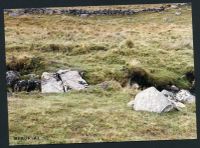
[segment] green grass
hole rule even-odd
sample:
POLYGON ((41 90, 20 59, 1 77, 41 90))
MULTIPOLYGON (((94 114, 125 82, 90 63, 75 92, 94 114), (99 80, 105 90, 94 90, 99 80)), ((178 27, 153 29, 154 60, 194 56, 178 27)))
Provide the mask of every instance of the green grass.
POLYGON ((124 141, 153 140, 157 140, 192 139, 196 139, 196 129, 195 106, 194 104, 188 105, 183 111, 179 112, 176 111, 159 115, 159 114, 143 112, 136 112, 126 106, 127 104, 136 93, 136 91, 126 89, 122 89, 119 91, 102 90, 97 88, 96 90, 92 89, 86 90, 79 92, 74 91, 66 94, 55 94, 51 95, 37 94, 15 94, 13 97, 9 98, 10 130, 10 144, 30 144, 63 143, 101 142, 124 141), (12 138, 19 135, 22 136, 39 136, 40 140, 25 141, 21 140, 17 141, 12 138))
POLYGON ((63 15, 31 15, 15 17, 5 16, 6 49, 7 63, 7 67, 11 69, 17 68, 24 75, 31 73, 35 73, 41 75, 43 71, 54 72, 60 69, 65 69, 70 68, 84 71, 84 78, 91 86, 107 81, 114 82, 109 89, 104 91, 98 88, 90 89, 78 92, 74 91, 66 94, 56 94, 24 93, 14 94, 9 100, 9 108, 10 144, 31 144, 81 142, 121 141, 150 140, 181 139, 191 139, 196 138, 196 117, 194 104, 188 105, 186 109, 182 111, 159 115, 151 113, 140 112, 136 112, 128 108, 126 105, 136 94, 136 90, 127 88, 127 84, 131 76, 137 72, 141 73, 151 84, 156 85, 174 84, 182 88, 188 88, 192 85, 182 76, 188 71, 193 70, 192 19, 191 21, 191 9, 186 6, 180 10, 172 9, 159 13, 142 13, 130 16, 95 16, 83 18, 77 16, 63 15), (42 140, 24 141, 17 141, 12 138, 16 136, 39 136, 42 140), (180 16, 175 15, 176 10, 182 12, 180 16))
MULTIPOLYGON (((189 88, 190 84, 186 80, 181 78, 189 69, 193 68, 193 62, 191 12, 187 7, 183 7, 181 16, 176 16, 175 13, 178 10, 168 10, 163 13, 144 13, 131 16, 96 16, 85 18, 84 19, 77 16, 57 15, 48 16, 44 15, 36 16, 23 16, 16 18, 5 16, 7 56, 8 60, 11 56, 20 54, 26 56, 31 54, 33 58, 40 58, 42 65, 38 65, 38 69, 27 67, 21 69, 22 73, 28 74, 31 70, 40 75, 44 70, 49 71, 67 67, 81 69, 88 75, 84 78, 91 84, 96 84, 105 80, 125 80, 124 75, 129 75, 125 72, 121 73, 122 69, 131 69, 139 66, 146 70, 151 77, 152 84, 161 85, 172 83, 183 88, 189 88), (131 61, 136 61, 136 64, 131 61)), ((12 59, 8 61, 8 67, 13 64, 12 59)))

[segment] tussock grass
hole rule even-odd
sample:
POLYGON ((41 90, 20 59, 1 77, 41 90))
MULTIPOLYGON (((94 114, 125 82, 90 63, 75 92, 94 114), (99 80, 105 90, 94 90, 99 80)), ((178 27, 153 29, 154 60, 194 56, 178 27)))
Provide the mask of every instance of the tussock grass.
POLYGON ((13 56, 9 58, 8 56, 7 61, 7 70, 9 70, 20 71, 22 75, 24 74, 28 74, 32 72, 34 73, 35 71, 39 71, 45 68, 45 61, 43 61, 43 59, 39 57, 37 57, 18 55, 20 56, 13 56))
POLYGON ((68 55, 74 55, 85 54, 95 51, 104 51, 108 50, 105 46, 94 44, 87 45, 85 44, 79 44, 81 45, 77 44, 78 45, 70 44, 46 44, 44 45, 36 45, 36 47, 31 47, 31 49, 38 50, 44 52, 62 52, 68 55))

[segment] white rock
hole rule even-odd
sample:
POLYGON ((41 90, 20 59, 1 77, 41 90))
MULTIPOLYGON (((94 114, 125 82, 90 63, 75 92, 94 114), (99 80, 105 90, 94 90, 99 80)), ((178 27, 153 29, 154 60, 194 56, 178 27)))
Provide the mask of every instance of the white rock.
POLYGON ((173 85, 172 85, 170 89, 173 91, 179 91, 180 90, 177 86, 173 85))
POLYGON ((181 15, 181 12, 177 12, 175 13, 177 16, 181 15))
POLYGON ((174 100, 175 98, 175 94, 166 90, 162 90, 161 93, 165 94, 163 95, 165 96, 169 99, 174 100))
POLYGON ((20 14, 16 12, 11 12, 13 13, 9 13, 9 16, 14 17, 20 16, 20 14))
POLYGON ((172 3, 171 8, 175 8, 174 9, 178 8, 178 5, 174 4, 173 5, 172 3))
POLYGON ((187 103, 194 103, 195 101, 195 96, 191 94, 188 90, 180 90, 176 95, 176 100, 180 101, 178 102, 187 103))
POLYGON ((64 92, 64 87, 63 89, 62 81, 60 81, 56 78, 55 74, 51 73, 44 72, 41 77, 41 89, 42 93, 59 93, 64 92))
POLYGON ((80 17, 88 17, 90 15, 88 14, 81 14, 80 17))
POLYGON ((183 110, 181 109, 187 107, 182 103, 180 102, 177 102, 174 104, 176 109, 180 111, 183 110))
POLYGON ((174 106, 171 101, 167 100, 169 99, 162 94, 164 93, 159 92, 155 87, 151 87, 142 91, 136 95, 134 102, 134 107, 133 105, 134 110, 139 111, 143 111, 154 112, 159 113, 168 112, 174 109, 174 106))
POLYGON ((60 70, 56 73, 58 73, 63 83, 63 85, 65 88, 65 90, 66 92, 71 89, 75 90, 79 90, 84 89, 88 86, 87 82, 82 78, 78 71, 72 70, 60 70))
POLYGON ((75 90, 80 90, 86 88, 88 85, 86 81, 82 78, 78 71, 68 69, 66 70, 60 70, 56 73, 49 73, 45 72, 42 74, 41 83, 41 88, 43 93, 48 93, 52 92, 53 93, 66 92, 72 89, 75 90))
POLYGON ((134 89, 139 89, 139 87, 140 87, 138 83, 133 83, 131 87, 134 89))
POLYGON ((134 100, 132 100, 128 103, 127 104, 128 107, 133 107, 134 103, 134 100))
POLYGON ((170 103, 171 101, 174 106, 174 108, 178 110, 179 111, 181 111, 183 107, 184 109, 186 107, 183 103, 174 101, 174 100, 169 99, 170 103))

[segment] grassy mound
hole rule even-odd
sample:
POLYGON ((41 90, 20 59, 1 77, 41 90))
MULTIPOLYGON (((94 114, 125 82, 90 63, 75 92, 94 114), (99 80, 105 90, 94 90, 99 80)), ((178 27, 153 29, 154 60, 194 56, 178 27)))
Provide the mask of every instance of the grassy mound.
POLYGON ((20 72, 22 75, 32 73, 34 73, 45 69, 45 62, 42 58, 38 57, 33 57, 35 56, 31 57, 23 56, 16 57, 18 56, 12 56, 11 58, 7 58, 7 70, 12 70, 20 72))

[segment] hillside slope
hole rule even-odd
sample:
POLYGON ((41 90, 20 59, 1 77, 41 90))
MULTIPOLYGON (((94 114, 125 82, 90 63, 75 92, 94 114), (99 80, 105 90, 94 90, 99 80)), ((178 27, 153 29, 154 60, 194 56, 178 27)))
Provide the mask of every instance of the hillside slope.
POLYGON ((111 82, 109 90, 103 90, 97 87, 92 87, 86 90, 80 91, 74 91, 64 94, 43 94, 36 92, 27 93, 23 92, 19 93, 15 93, 9 98, 9 114, 10 140, 11 144, 31 144, 54 143, 64 143, 116 141, 152 140, 175 139, 192 139, 196 138, 196 121, 195 104, 191 104, 184 110, 180 112, 172 112, 168 114, 157 115, 152 113, 136 112, 128 108, 126 104, 134 97, 139 90, 135 90, 127 85, 135 71, 145 74, 145 79, 154 86, 164 86, 168 84, 173 84, 181 88, 190 88, 192 84, 183 76, 188 72, 193 71, 193 55, 191 10, 189 6, 184 6, 179 9, 171 9, 158 13, 150 13, 146 12, 134 15, 124 16, 94 16, 84 17, 69 15, 25 15, 14 17, 5 15, 6 46, 7 66, 8 69, 20 71, 24 78, 30 73, 41 74, 45 71, 54 72, 60 69, 79 69, 85 72, 84 79, 92 86, 107 81, 111 82), (40 140, 14 140, 14 136, 39 136, 40 140))

